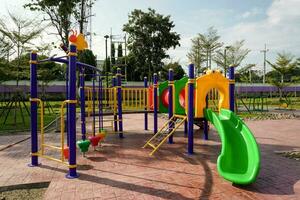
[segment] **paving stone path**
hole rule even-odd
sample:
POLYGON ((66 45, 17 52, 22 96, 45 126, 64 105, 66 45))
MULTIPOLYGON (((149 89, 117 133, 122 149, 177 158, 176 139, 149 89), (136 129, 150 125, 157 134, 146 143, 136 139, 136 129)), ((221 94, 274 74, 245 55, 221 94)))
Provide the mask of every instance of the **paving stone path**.
MULTIPOLYGON (((234 199, 238 200, 249 199, 295 200, 300 198, 300 162, 295 160, 286 158, 273 152, 280 151, 300 149, 300 120, 283 120, 247 121, 248 125, 256 137, 260 147, 262 160, 260 173, 256 182, 249 186, 240 187, 233 185, 219 176, 216 167, 217 158, 221 147, 220 140, 214 129, 210 130, 209 141, 203 141, 202 131, 195 131, 195 155, 190 156, 185 153, 187 141, 183 136, 183 129, 179 130, 174 138, 175 144, 164 144, 160 150, 151 157, 147 156, 150 150, 141 148, 146 141, 151 135, 151 131, 143 131, 143 115, 139 114, 124 115, 125 139, 120 140, 116 135, 109 135, 100 151, 90 151, 85 159, 78 155, 78 171, 81 177, 72 180, 66 179, 67 168, 56 162, 40 159, 42 165, 34 168, 26 167, 30 160, 30 140, 24 141, 0 152, 0 186, 50 181, 50 185, 45 194, 45 199, 59 199, 63 200, 70 199, 176 199, 184 200, 197 199, 234 199)), ((49 134, 47 140, 57 141, 58 134, 49 134)), ((4 140, 15 140, 6 136, 0 138, 0 148, 4 140)), ((163 124, 164 120, 160 119, 158 123, 163 124)), ((153 120, 150 115, 149 121, 153 120)))

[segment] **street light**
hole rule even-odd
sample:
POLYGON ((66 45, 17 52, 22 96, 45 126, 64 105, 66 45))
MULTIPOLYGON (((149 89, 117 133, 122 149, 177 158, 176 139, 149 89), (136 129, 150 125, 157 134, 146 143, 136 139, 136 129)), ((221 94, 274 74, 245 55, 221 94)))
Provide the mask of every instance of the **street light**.
POLYGON ((105 64, 106 78, 106 87, 108 87, 108 73, 107 58, 107 39, 110 37, 107 35, 104 36, 105 40, 105 64))
MULTIPOLYGON (((107 35, 104 36, 105 40, 105 63, 106 77, 106 86, 108 89, 108 72, 107 57, 107 39, 110 37, 107 35)), ((108 105, 108 90, 105 91, 107 91, 106 95, 107 103, 107 107, 108 105)))
POLYGON ((228 48, 229 50, 230 46, 225 46, 224 51, 224 74, 226 78, 226 72, 227 74, 226 70, 227 66, 227 53, 226 55, 228 48))

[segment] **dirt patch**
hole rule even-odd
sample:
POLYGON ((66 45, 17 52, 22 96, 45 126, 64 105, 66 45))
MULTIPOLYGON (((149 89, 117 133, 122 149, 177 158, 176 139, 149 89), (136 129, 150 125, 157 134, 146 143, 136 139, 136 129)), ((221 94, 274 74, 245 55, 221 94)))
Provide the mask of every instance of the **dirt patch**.
POLYGON ((300 151, 292 150, 294 151, 276 151, 275 153, 291 159, 298 160, 299 162, 300 158, 300 151))
POLYGON ((0 200, 38 200, 43 199, 43 197, 49 185, 49 182, 42 182, 40 183, 24 184, 8 186, 0 187, 0 200))
POLYGON ((42 188, 38 189, 21 189, 8 191, 0 193, 0 200, 21 200, 19 199, 26 200, 42 200, 47 188, 42 188))

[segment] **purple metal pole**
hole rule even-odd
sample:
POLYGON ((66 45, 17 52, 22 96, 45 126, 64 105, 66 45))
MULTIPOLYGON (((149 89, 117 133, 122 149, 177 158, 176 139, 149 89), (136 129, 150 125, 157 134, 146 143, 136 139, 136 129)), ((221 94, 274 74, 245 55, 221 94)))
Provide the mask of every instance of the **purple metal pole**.
MULTIPOLYGON (((168 89, 169 93, 168 98, 169 103, 168 106, 169 114, 168 112, 169 121, 173 116, 173 94, 174 80, 174 76, 173 69, 170 68, 169 71, 169 75, 168 73, 169 78, 169 82, 168 89)), ((169 124, 169 132, 173 131, 174 125, 171 121, 169 124)), ((169 144, 173 144, 173 135, 171 135, 168 140, 169 144)))
POLYGON ((190 64, 189 67, 189 71, 188 90, 188 128, 188 154, 193 154, 193 134, 194 108, 193 109, 194 101, 194 64, 190 64))
MULTIPOLYGON (((31 101, 31 116, 30 114, 31 120, 30 122, 31 126, 31 164, 28 165, 30 166, 38 166, 38 155, 37 157, 38 149, 38 142, 37 123, 37 102, 35 101, 31 101)), ((30 95, 32 99, 37 98, 37 52, 33 51, 30 56, 30 83, 31 81, 30 88, 30 95)))
MULTIPOLYGON (((68 111, 68 124, 67 124, 69 136, 69 171, 67 175, 67 178, 77 178, 78 176, 76 169, 76 104, 72 102, 68 104, 69 113, 68 111)), ((77 50, 75 45, 71 44, 69 50, 70 48, 69 59, 69 82, 68 93, 69 95, 68 100, 75 101, 76 99, 76 54, 77 50)))
POLYGON ((81 113, 81 126, 82 136, 82 140, 86 140, 86 123, 85 119, 86 121, 85 112, 85 91, 84 86, 85 88, 84 68, 82 67, 80 67, 80 97, 81 105, 80 103, 81 113))
POLYGON ((153 93, 154 98, 153 103, 154 101, 154 134, 156 134, 158 130, 158 109, 157 111, 158 105, 158 97, 157 99, 158 95, 158 77, 156 73, 154 73, 153 78, 153 91, 154 95, 153 93))
POLYGON ((123 134, 123 130, 122 115, 122 91, 121 87, 122 83, 121 76, 121 70, 119 67, 117 70, 117 92, 118 108, 118 113, 119 129, 119 138, 124 138, 123 134))
MULTIPOLYGON (((113 106, 114 112, 114 131, 117 132, 118 132, 118 125, 117 121, 118 117, 117 119, 117 114, 115 113, 115 109, 113 106)), ((116 77, 113 77, 112 80, 112 87, 113 87, 117 86, 116 79, 116 77)), ((114 96, 113 99, 115 99, 114 96)))
MULTIPOLYGON (((145 106, 145 111, 146 111, 144 115, 144 129, 147 130, 148 130, 148 115, 147 110, 148 112, 147 106, 148 98, 147 100, 148 95, 146 93, 147 91, 145 90, 145 97, 144 95, 145 100, 144 98, 145 106)), ((144 89, 148 88, 148 84, 147 77, 144 77, 144 88, 146 88, 144 89)))
POLYGON ((234 84, 235 78, 235 71, 234 66, 230 66, 229 69, 229 78, 230 82, 229 87, 229 96, 230 109, 233 113, 234 112, 235 98, 234 100, 235 90, 234 92, 235 88, 235 82, 234 84))

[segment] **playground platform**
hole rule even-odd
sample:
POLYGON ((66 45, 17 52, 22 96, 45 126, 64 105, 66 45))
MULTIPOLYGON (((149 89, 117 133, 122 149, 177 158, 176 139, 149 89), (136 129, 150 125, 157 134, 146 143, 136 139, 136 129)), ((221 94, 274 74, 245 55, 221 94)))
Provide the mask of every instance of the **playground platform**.
MULTIPOLYGON (((26 136, 0 136, 0 143, 3 150, 0 151, 0 188, 13 185, 46 182, 51 182, 43 198, 48 199, 127 199, 178 199, 182 200, 201 199, 235 199, 240 200, 249 199, 295 200, 300 198, 300 161, 283 157, 274 151, 288 151, 300 148, 300 120, 280 120, 247 121, 247 124, 253 132, 259 144, 261 151, 261 170, 257 180, 254 184, 242 187, 235 186, 218 175, 216 167, 216 162, 221 146, 219 137, 213 128, 209 133, 210 140, 204 142, 202 132, 195 127, 195 155, 185 155, 187 139, 183 137, 183 129, 178 130, 174 138, 175 144, 164 144, 155 155, 149 157, 149 150, 141 148, 152 135, 152 131, 143 131, 143 114, 132 114, 123 116, 126 129, 125 139, 120 140, 116 135, 109 135, 100 151, 90 151, 85 158, 78 156, 78 171, 81 176, 77 179, 66 179, 67 167, 52 161, 40 159, 41 165, 35 168, 26 167, 30 160, 30 141, 26 140, 26 136), (5 149, 4 140, 12 144, 20 140, 25 140, 5 149)), ((58 134, 50 134, 47 136, 55 140, 58 134)), ((164 119, 159 119, 159 127, 164 123, 164 119)), ((149 121, 154 120, 150 114, 149 121)), ((152 130, 151 123, 149 123, 150 130, 152 130)), ((78 123, 78 131, 80 123, 78 123)))

